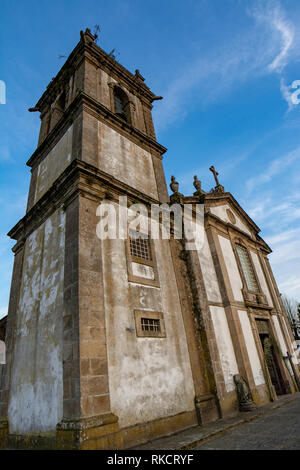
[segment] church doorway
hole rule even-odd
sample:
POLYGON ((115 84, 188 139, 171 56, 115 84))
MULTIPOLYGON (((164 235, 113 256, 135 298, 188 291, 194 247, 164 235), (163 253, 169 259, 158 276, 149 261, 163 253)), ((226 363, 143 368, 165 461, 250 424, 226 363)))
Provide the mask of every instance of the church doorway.
POLYGON ((286 393, 284 382, 279 364, 279 360, 278 355, 271 336, 269 332, 268 321, 266 320, 256 320, 258 326, 258 330, 266 364, 269 372, 272 384, 274 387, 277 395, 281 395, 286 393))

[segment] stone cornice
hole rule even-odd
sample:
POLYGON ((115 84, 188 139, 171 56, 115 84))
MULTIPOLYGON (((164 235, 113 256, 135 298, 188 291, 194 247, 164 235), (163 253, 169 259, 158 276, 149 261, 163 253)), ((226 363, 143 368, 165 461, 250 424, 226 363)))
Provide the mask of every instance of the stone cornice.
POLYGON ((266 311, 270 313, 274 308, 273 307, 266 304, 257 304, 249 301, 245 301, 245 305, 249 308, 251 308, 255 310, 255 312, 253 313, 260 312, 266 311))
POLYGON ((80 194, 101 200, 105 198, 109 192, 113 200, 117 200, 119 195, 127 195, 129 200, 141 202, 145 204, 159 204, 159 201, 149 196, 114 178, 110 175, 104 172, 99 170, 95 167, 80 160, 74 160, 57 179, 50 188, 34 205, 18 223, 11 229, 7 235, 11 238, 22 242, 31 233, 53 213, 58 207, 67 205, 73 198, 80 194))
POLYGON ((162 158, 162 154, 166 152, 167 149, 150 137, 122 120, 106 107, 88 95, 82 92, 80 92, 67 109, 62 117, 44 140, 35 151, 27 162, 26 164, 30 167, 37 165, 52 149, 66 131, 80 111, 84 110, 98 118, 105 120, 105 124, 113 126, 116 130, 121 130, 126 137, 145 148, 153 150, 155 156, 162 158))

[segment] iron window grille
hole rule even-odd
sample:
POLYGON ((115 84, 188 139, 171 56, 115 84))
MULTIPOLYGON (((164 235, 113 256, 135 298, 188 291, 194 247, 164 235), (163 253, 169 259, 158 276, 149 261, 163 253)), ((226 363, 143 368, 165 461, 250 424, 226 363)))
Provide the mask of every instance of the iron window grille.
POLYGON ((149 239, 144 237, 142 234, 139 234, 131 232, 129 235, 130 246, 130 250, 131 256, 139 258, 147 261, 151 261, 151 253, 149 239))
POLYGON ((141 325, 142 331, 156 332, 160 332, 161 330, 160 325, 160 321, 159 319, 145 318, 141 318, 141 325))
POLYGON ((136 333, 138 337, 166 338, 166 333, 163 312, 159 312, 140 310, 134 310, 135 321, 136 329, 136 333))

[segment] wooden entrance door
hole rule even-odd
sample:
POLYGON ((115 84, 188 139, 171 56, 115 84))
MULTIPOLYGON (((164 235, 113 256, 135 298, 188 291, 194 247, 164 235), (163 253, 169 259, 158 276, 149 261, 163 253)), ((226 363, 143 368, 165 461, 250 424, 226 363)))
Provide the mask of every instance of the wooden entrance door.
POLYGON ((267 365, 271 380, 274 387, 277 395, 281 395, 285 393, 282 376, 281 373, 275 351, 274 352, 274 347, 270 339, 269 335, 260 335, 261 340, 263 348, 265 360, 267 365))
POLYGON ((276 350, 273 343, 272 337, 270 334, 268 322, 267 320, 256 320, 258 328, 259 335, 261 342, 264 354, 266 364, 270 375, 271 381, 275 389, 277 395, 281 395, 286 393, 284 383, 279 364, 280 359, 277 354, 276 350))

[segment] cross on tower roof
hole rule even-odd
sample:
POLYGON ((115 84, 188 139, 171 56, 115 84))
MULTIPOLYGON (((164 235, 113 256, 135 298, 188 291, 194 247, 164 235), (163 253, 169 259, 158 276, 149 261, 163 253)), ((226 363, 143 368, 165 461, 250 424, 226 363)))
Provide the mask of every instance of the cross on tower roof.
POLYGON ((208 169, 213 173, 216 183, 216 185, 219 186, 220 184, 218 178, 219 173, 215 170, 214 166, 212 166, 208 169))
POLYGON ((208 169, 213 173, 215 179, 216 185, 215 189, 211 191, 213 191, 215 193, 222 193, 224 192, 224 188, 220 183, 218 179, 218 176, 219 174, 215 169, 213 165, 208 169))

